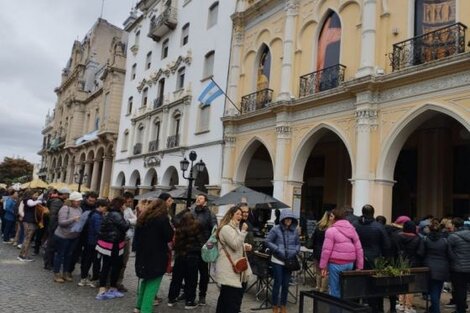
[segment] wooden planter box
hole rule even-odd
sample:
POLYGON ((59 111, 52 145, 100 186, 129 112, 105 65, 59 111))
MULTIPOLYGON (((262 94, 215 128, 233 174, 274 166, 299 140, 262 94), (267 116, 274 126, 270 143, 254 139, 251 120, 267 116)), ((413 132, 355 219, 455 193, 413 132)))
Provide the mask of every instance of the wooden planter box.
POLYGON ((391 286, 407 285, 414 280, 414 276, 412 275, 404 275, 400 276, 370 276, 371 279, 374 285, 378 287, 391 286))

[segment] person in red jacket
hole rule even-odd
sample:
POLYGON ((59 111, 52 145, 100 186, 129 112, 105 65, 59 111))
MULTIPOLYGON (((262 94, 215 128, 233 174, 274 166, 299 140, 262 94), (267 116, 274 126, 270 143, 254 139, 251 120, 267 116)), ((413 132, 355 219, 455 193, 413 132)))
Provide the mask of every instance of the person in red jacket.
POLYGON ((363 250, 357 232, 350 222, 345 219, 347 211, 343 208, 334 208, 330 216, 332 220, 332 225, 326 231, 321 255, 320 264, 323 276, 329 275, 329 291, 330 295, 340 298, 341 296, 340 292, 339 277, 340 272, 352 270, 355 263, 356 269, 363 270, 364 262, 363 250))

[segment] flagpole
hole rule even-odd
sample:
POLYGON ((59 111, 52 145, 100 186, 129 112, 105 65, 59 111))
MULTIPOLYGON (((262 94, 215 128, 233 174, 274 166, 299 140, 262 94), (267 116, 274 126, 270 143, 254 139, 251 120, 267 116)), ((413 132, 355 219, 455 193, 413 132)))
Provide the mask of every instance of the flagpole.
POLYGON ((241 111, 235 104, 228 96, 223 89, 219 86, 215 80, 211 77, 210 79, 222 92, 226 98, 237 110, 241 115, 242 112, 241 111))

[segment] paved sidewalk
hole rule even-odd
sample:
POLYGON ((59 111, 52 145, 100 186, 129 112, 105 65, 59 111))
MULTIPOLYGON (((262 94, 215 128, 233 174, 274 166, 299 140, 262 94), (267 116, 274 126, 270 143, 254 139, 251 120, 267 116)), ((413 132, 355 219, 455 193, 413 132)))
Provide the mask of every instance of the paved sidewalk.
MULTIPOLYGON (((27 313, 31 312, 58 313, 68 312, 79 313, 129 313, 133 311, 136 298, 136 289, 138 281, 134 271, 134 257, 130 258, 124 283, 129 290, 122 299, 117 299, 101 301, 95 300, 97 289, 86 287, 78 287, 78 267, 74 276, 74 283, 57 284, 52 281, 53 276, 52 272, 43 269, 42 256, 34 256, 35 262, 25 263, 17 260, 19 250, 8 244, 0 243, 0 313, 27 313)), ((207 306, 197 308, 193 310, 184 310, 184 303, 178 304, 174 307, 168 307, 166 302, 171 276, 165 275, 158 295, 164 299, 163 303, 154 307, 154 312, 170 313, 183 312, 205 312, 214 313, 219 291, 215 283, 210 283, 207 298, 207 306)), ((249 313, 250 309, 259 307, 262 302, 255 299, 255 287, 243 297, 242 313, 249 313)), ((418 294, 415 300, 417 312, 424 312, 424 302, 418 294)), ((288 304, 288 312, 298 312, 298 304, 288 304)), ((312 281, 307 281, 308 285, 299 285, 299 289, 312 289, 312 281)), ((450 294, 444 293, 441 301, 446 304, 449 300, 450 294)), ((455 308, 443 308, 441 312, 446 313, 452 312, 455 308)), ((389 307, 387 300, 385 306, 387 312, 389 307)), ((263 310, 259 312, 270 312, 270 310, 263 310)), ((291 286, 291 290, 295 290, 295 286, 291 286)))

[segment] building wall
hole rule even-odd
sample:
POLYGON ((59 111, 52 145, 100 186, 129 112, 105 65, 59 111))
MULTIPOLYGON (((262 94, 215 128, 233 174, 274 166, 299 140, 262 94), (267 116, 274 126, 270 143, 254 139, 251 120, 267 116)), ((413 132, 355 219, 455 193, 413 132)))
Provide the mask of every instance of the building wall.
MULTIPOLYGON (((222 194, 244 182, 247 167, 253 152, 250 148, 254 142, 263 144, 270 153, 274 171, 273 187, 275 197, 299 210, 294 204, 294 195, 299 194, 306 162, 312 150, 328 131, 336 135, 346 147, 351 167, 351 204, 358 215, 363 204, 370 203, 376 207, 376 213, 391 218, 394 171, 397 157, 409 135, 424 121, 438 113, 452 117, 470 131, 469 98, 469 49, 466 45, 462 53, 393 71, 390 54, 394 44, 414 37, 414 1, 284 1, 245 1, 234 16, 234 43, 231 48, 240 50, 240 58, 230 60, 231 91, 239 102, 241 97, 255 90, 256 53, 263 43, 270 48, 274 60, 269 88, 273 89, 273 101, 268 105, 240 115, 224 117, 226 143, 225 144, 222 194), (319 32, 329 11, 335 11, 339 16, 342 28, 341 38, 340 63, 346 66, 344 81, 334 88, 299 97, 299 76, 317 70, 316 65, 319 32), (241 68, 239 75, 235 70, 241 68)), ((468 3, 456 0, 456 21, 465 24, 470 23, 468 16, 463 13, 468 3)), ((439 206, 436 216, 446 214, 440 199, 431 205, 439 206)), ((426 208, 421 207, 417 214, 424 215, 426 208)), ((327 192, 327 199, 335 198, 327 192)))
POLYGON ((201 106, 198 97, 201 92, 211 81, 203 75, 205 54, 215 50, 215 56, 212 77, 222 89, 226 90, 227 72, 230 53, 230 44, 231 22, 229 17, 234 11, 235 4, 230 1, 219 1, 217 24, 208 28, 208 8, 217 1, 171 1, 177 10, 176 27, 168 32, 158 41, 147 36, 151 30, 151 20, 154 16, 158 18, 165 11, 165 4, 161 1, 141 1, 136 5, 139 10, 133 13, 126 28, 129 34, 127 69, 120 121, 117 155, 113 171, 113 184, 116 195, 124 189, 134 189, 140 193, 153 189, 156 185, 149 186, 144 183, 144 178, 150 169, 155 170, 157 177, 157 185, 169 182, 164 179, 166 173, 174 167, 177 171, 180 185, 187 185, 181 174, 179 162, 193 149, 198 155, 197 162, 201 159, 205 162, 209 175, 209 185, 219 189, 222 164, 223 125, 220 119, 224 113, 224 98, 220 97, 213 101, 209 107, 210 115, 207 128, 202 131, 199 127, 201 106), (179 145, 168 147, 168 137, 175 135, 175 123, 174 116, 181 115, 179 145), (161 78, 165 79, 164 101, 155 109, 154 102, 158 96, 158 83, 161 78), (150 145, 155 138, 155 121, 161 122, 158 149, 150 149, 150 145), (182 89, 176 89, 178 72, 183 66, 185 70, 185 83, 182 89), (188 44, 182 45, 182 28, 186 23, 190 23, 188 44), (144 88, 148 88, 149 105, 142 107, 142 101, 144 88), (167 38, 169 41, 167 58, 162 58, 162 45, 167 38), (148 52, 153 53, 150 69, 145 67, 148 52), (150 158, 158 158, 158 165, 148 165, 146 161, 150 158), (133 107, 130 113, 126 112, 128 101, 132 97, 133 107), (140 182, 138 186, 128 184, 138 182, 130 177, 135 177, 139 172, 140 182), (142 150, 136 154, 133 147, 142 142, 142 150), (144 129, 142 139, 137 135, 140 127, 144 129), (135 78, 132 77, 132 66, 136 64, 135 78), (126 145, 124 133, 128 132, 128 140, 126 145), (125 177, 125 186, 121 185, 125 177))
POLYGON ((99 19, 81 41, 74 41, 71 56, 62 73, 62 83, 56 88, 57 100, 53 114, 46 123, 43 133, 46 144, 40 152, 43 166, 40 173, 49 183, 54 183, 58 186, 65 185, 77 189, 78 174, 82 169, 87 179, 83 180, 83 186, 97 192, 102 196, 108 196, 110 183, 112 161, 117 133, 124 79, 127 35, 120 29, 110 24, 105 20, 99 19), (51 138, 48 144, 49 134, 51 138))

